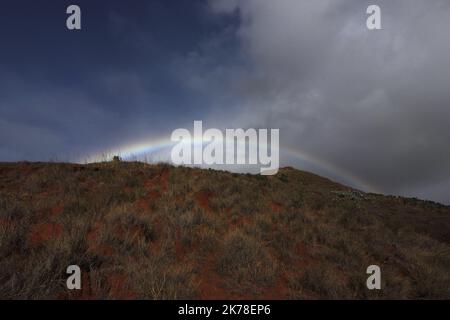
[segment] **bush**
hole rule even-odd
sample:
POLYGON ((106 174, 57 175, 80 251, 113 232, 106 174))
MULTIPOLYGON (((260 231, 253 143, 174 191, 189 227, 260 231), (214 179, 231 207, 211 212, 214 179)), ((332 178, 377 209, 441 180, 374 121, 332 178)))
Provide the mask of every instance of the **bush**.
POLYGON ((228 235, 224 242, 222 254, 219 260, 218 267, 218 271, 222 274, 233 278, 240 282, 242 281, 254 284, 267 285, 271 284, 275 276, 277 267, 276 263, 272 258, 268 251, 259 243, 255 239, 243 234, 239 230, 228 235))

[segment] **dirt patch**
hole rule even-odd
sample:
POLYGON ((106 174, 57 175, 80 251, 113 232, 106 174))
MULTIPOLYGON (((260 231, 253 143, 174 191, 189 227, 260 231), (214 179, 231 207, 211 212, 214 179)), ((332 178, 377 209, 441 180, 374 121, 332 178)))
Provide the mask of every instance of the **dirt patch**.
POLYGON ((160 182, 163 191, 167 191, 168 187, 169 170, 168 169, 164 169, 161 174, 160 177, 160 182))
POLYGON ((281 204, 271 201, 269 206, 272 211, 272 212, 277 213, 281 213, 282 209, 282 208, 281 204))
POLYGON ((64 208, 64 205, 62 204, 58 204, 60 205, 55 206, 50 209, 50 217, 54 218, 60 215, 62 212, 64 208))
POLYGON ((161 251, 161 243, 157 241, 149 243, 148 252, 151 256, 156 255, 158 255, 161 251))
POLYGON ((90 244, 94 242, 98 239, 98 234, 103 226, 103 225, 100 221, 96 221, 91 227, 90 231, 87 234, 86 239, 89 245, 90 244))
POLYGON ((168 182, 169 170, 165 169, 151 179, 144 182, 144 186, 147 191, 147 195, 140 199, 138 199, 136 203, 137 207, 145 211, 153 211, 152 204, 156 204, 156 202, 162 197, 161 191, 166 192, 168 188, 168 182))
POLYGON ((163 192, 167 191, 168 187, 169 170, 167 169, 163 169, 160 173, 156 174, 153 178, 145 182, 144 185, 148 190, 153 190, 158 188, 159 187, 163 192))
POLYGON ((137 208, 138 208, 145 211, 151 211, 149 202, 147 198, 142 198, 138 200, 137 200, 136 204, 137 208))
POLYGON ((144 197, 140 199, 136 202, 137 207, 145 211, 153 211, 153 209, 157 201, 161 196, 159 192, 154 190, 150 190, 145 197, 144 197))
POLYGON ((90 230, 87 234, 86 239, 88 247, 88 251, 96 255, 104 257, 114 257, 117 253, 116 249, 112 246, 108 244, 100 243, 99 239, 99 235, 105 227, 104 224, 99 221, 95 221, 93 225, 90 230))
POLYGON ((196 197, 195 197, 197 205, 201 208, 207 213, 211 214, 212 213, 212 209, 210 206, 210 198, 214 195, 210 192, 202 192, 204 191, 197 193, 196 197))
POLYGON ((31 229, 30 234, 29 232, 28 242, 31 247, 35 247, 40 245, 49 240, 58 238, 61 236, 63 229, 62 225, 57 223, 39 223, 41 224, 34 225, 31 229))
POLYGON ((117 252, 113 246, 105 244, 92 244, 94 245, 89 245, 89 246, 88 250, 93 253, 99 256, 106 257, 113 257, 117 255, 117 252))
POLYGON ((149 191, 147 199, 150 201, 154 201, 158 200, 161 196, 160 192, 154 190, 150 190, 152 191, 149 191))

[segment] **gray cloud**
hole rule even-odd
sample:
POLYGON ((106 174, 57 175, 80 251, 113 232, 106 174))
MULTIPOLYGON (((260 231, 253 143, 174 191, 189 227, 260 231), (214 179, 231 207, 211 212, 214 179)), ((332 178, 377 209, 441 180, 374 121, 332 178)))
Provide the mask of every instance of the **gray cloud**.
POLYGON ((450 203, 450 193, 443 191, 450 182, 450 92, 450 33, 450 2, 442 0, 375 1, 381 6, 383 31, 368 31, 365 26, 367 6, 374 1, 305 1, 287 0, 273 1, 257 0, 235 1, 210 1, 214 14, 229 14, 239 12, 241 23, 237 33, 242 54, 248 58, 250 68, 232 78, 239 108, 234 120, 239 125, 281 127, 282 142, 326 160, 376 186, 384 192, 425 197, 450 203))

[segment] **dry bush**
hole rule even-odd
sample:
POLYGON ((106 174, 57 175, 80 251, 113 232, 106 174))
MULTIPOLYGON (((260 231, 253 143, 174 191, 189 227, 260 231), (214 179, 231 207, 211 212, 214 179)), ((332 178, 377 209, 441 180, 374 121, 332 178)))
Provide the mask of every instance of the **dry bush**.
POLYGON ((239 231, 235 231, 228 235, 224 242, 217 268, 220 273, 224 275, 232 278, 239 282, 245 282, 257 285, 270 285, 274 279, 276 274, 277 264, 271 256, 267 249, 262 246, 261 243, 239 231))

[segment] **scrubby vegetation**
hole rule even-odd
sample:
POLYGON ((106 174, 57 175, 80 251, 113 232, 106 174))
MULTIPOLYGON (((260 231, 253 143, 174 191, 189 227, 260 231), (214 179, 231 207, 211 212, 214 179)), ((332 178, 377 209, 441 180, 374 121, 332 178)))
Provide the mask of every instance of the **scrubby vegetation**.
POLYGON ((450 207, 431 202, 365 193, 351 189, 315 175, 285 167, 275 176, 244 175, 210 170, 115 161, 85 165, 50 163, 32 163, 0 164, 0 299, 194 299, 233 299, 245 298, 268 299, 393 299, 450 299, 450 207), (82 272, 82 289, 71 291, 66 288, 66 267, 71 264, 80 265, 82 272), (373 264, 380 265, 382 272, 382 290, 368 290, 366 286, 366 267, 373 264))

